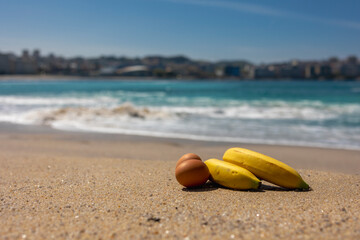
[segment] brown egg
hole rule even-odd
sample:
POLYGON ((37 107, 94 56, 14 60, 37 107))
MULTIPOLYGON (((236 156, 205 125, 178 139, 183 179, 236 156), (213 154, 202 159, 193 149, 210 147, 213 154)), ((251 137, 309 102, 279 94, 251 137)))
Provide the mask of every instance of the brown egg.
POLYGON ((177 166, 175 170, 175 175, 178 182, 182 185, 186 187, 194 187, 202 185, 207 181, 210 175, 209 171, 205 163, 198 159, 187 159, 189 160, 184 161, 177 166))
POLYGON ((184 155, 177 161, 176 168, 181 163, 190 159, 199 160, 201 161, 201 158, 197 155, 193 153, 188 153, 184 155))

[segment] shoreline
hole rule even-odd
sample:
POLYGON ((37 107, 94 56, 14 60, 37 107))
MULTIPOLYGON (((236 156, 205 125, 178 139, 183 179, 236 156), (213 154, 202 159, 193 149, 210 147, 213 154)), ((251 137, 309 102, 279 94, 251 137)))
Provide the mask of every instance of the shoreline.
MULTIPOLYGON (((5 139, 13 139, 7 143, 17 144, 15 140, 19 140, 22 143, 27 142, 28 145, 33 145, 35 149, 48 141, 61 145, 81 145, 94 145, 98 144, 104 147, 108 151, 105 155, 113 157, 127 158, 143 160, 152 160, 175 161, 183 154, 187 152, 194 152, 200 155, 203 159, 214 158, 222 158, 222 154, 227 148, 234 147, 242 147, 251 149, 268 155, 285 162, 297 168, 308 169, 313 169, 325 171, 340 172, 348 174, 360 174, 360 150, 300 146, 296 146, 269 144, 262 144, 231 142, 222 142, 160 137, 120 134, 100 133, 96 132, 68 131, 59 130, 44 126, 12 124, 13 123, 0 123, 0 142, 3 142, 3 149, 6 148, 6 144, 5 139), (163 155, 155 151, 145 152, 136 152, 136 145, 162 149, 167 148, 167 155, 163 155), (117 144, 122 144, 121 151, 116 151, 117 144), (37 141, 30 141, 35 135, 37 141)), ((96 156, 101 155, 97 149, 87 149, 96 156)), ((81 153, 80 155, 92 156, 90 154, 85 154, 81 153)))
POLYGON ((138 133, 140 134, 134 133, 109 132, 95 131, 87 131, 79 129, 70 130, 54 128, 49 126, 43 125, 23 124, 8 122, 0 122, 0 131, 7 128, 11 131, 18 131, 23 130, 31 132, 37 131, 45 133, 61 133, 93 135, 98 135, 101 139, 101 136, 104 137, 111 135, 116 136, 127 136, 130 138, 136 138, 152 140, 165 140, 180 142, 201 142, 210 144, 211 143, 217 145, 240 144, 252 145, 271 146, 302 148, 311 148, 329 150, 329 149, 338 150, 360 151, 360 149, 356 148, 349 147, 331 146, 312 144, 313 145, 290 144, 286 144, 274 142, 262 142, 242 141, 220 140, 209 140, 202 137, 197 138, 176 136, 166 136, 162 134, 147 134, 149 135, 138 133))
POLYGON ((285 82, 283 81, 297 82, 301 81, 302 82, 360 82, 360 78, 356 79, 345 79, 341 78, 329 79, 294 79, 290 78, 268 79, 257 79, 235 78, 195 78, 191 77, 171 78, 164 78, 152 76, 90 76, 67 75, 0 75, 0 81, 10 80, 19 81, 33 81, 37 80, 44 81, 56 81, 89 80, 112 80, 116 81, 129 80, 145 80, 152 81, 150 80, 167 81, 228 81, 272 81, 285 82))
POLYGON ((136 77, 108 76, 88 76, 66 75, 0 75, 0 81, 8 80, 31 81, 38 80, 43 81, 41 80, 48 81, 58 81, 62 80, 66 81, 79 80, 95 80, 99 79, 104 80, 141 80, 139 79, 148 80, 152 80, 157 78, 151 77, 136 77))

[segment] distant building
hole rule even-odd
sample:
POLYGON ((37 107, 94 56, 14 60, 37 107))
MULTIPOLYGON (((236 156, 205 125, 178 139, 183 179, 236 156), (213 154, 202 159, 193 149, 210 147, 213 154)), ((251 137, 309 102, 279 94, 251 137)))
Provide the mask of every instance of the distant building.
POLYGON ((359 76, 359 66, 355 64, 344 64, 341 68, 340 72, 342 76, 344 76, 346 78, 354 78, 358 76, 359 76))
POLYGON ((224 68, 220 67, 217 67, 215 70, 215 75, 216 77, 220 77, 220 78, 224 76, 224 68))
POLYGON ((320 66, 319 73, 318 73, 320 78, 329 79, 332 77, 332 70, 331 66, 327 64, 324 64, 320 66))
POLYGON ((40 50, 36 49, 29 54, 29 50, 24 49, 20 56, 9 54, 0 53, 0 74, 49 74, 70 75, 93 76, 99 75, 122 76, 152 76, 160 78, 193 78, 204 79, 221 78, 266 79, 353 79, 360 79, 360 64, 359 59, 355 56, 351 56, 344 60, 332 57, 327 60, 319 61, 300 61, 296 60, 279 63, 255 65, 250 62, 244 60, 211 62, 202 60, 196 61, 183 56, 174 56, 170 57, 158 56, 150 56, 142 58, 133 58, 122 56, 103 56, 96 58, 84 58, 80 57, 70 58, 66 58, 51 54, 47 56, 41 56, 40 50))
POLYGON ((259 66, 255 68, 254 73, 254 78, 259 79, 272 78, 276 77, 275 76, 274 68, 270 67, 266 65, 262 65, 264 66, 259 66))
POLYGON ((351 56, 349 57, 348 57, 341 67, 340 72, 340 74, 344 77, 349 79, 358 77, 360 74, 360 65, 356 56, 351 56))
POLYGON ((0 74, 36 74, 37 72, 37 66, 34 61, 30 58, 29 52, 26 50, 24 50, 21 57, 19 58, 12 54, 0 54, 0 74))
POLYGON ((130 66, 122 68, 116 70, 116 74, 118 75, 125 76, 150 76, 151 74, 148 67, 143 65, 136 65, 134 66, 130 66))
POLYGON ((356 56, 349 56, 346 61, 348 64, 355 65, 358 63, 358 60, 356 56))
POLYGON ((36 49, 33 51, 33 56, 32 54, 33 59, 37 62, 39 61, 41 56, 40 55, 40 50, 36 49))
POLYGON ((100 68, 99 74, 102 75, 107 76, 105 75, 113 76, 111 75, 116 75, 116 68, 111 66, 112 67, 106 67, 100 68))
POLYGON ((0 52, 0 74, 14 74, 15 72, 15 63, 16 57, 12 54, 1 54, 0 52))
POLYGON ((306 72, 306 68, 304 64, 300 64, 298 61, 295 60, 289 63, 286 63, 278 65, 275 66, 276 70, 275 71, 275 76, 276 78, 289 79, 301 79, 305 78, 306 72))
POLYGON ((334 71, 331 66, 330 63, 320 63, 322 64, 317 63, 315 64, 307 65, 305 68, 305 78, 310 79, 329 79, 333 77, 334 75, 334 71))
POLYGON ((15 73, 18 74, 36 74, 37 72, 37 67, 34 61, 29 60, 17 59, 15 62, 15 73))
POLYGON ((25 49, 25 50, 22 51, 22 59, 23 61, 27 61, 31 59, 30 58, 29 51, 25 49))
POLYGON ((328 63, 331 69, 331 76, 334 77, 339 77, 341 73, 341 67, 342 65, 340 60, 336 57, 331 57, 330 59, 329 57, 328 63))
POLYGON ((252 65, 248 64, 244 66, 242 73, 242 77, 246 79, 254 79, 255 77, 255 67, 252 65))
POLYGON ((316 67, 317 66, 310 64, 312 65, 307 65, 305 68, 305 78, 310 79, 315 79, 317 78, 316 67))
POLYGON ((224 75, 227 77, 240 77, 241 75, 241 68, 238 66, 225 66, 224 69, 224 75))

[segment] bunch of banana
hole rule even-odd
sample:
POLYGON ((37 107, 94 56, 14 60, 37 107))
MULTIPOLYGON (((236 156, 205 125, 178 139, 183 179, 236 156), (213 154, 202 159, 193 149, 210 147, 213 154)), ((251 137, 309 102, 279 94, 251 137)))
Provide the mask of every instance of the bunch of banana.
POLYGON ((299 189, 308 190, 309 186, 302 178, 297 171, 284 163, 270 157, 254 151, 242 148, 230 148, 225 153, 223 157, 223 161, 216 159, 210 159, 205 161, 210 173, 210 180, 211 180, 223 186, 231 188, 244 190, 249 189, 256 189, 260 186, 260 182, 259 178, 282 187, 290 189, 299 189))

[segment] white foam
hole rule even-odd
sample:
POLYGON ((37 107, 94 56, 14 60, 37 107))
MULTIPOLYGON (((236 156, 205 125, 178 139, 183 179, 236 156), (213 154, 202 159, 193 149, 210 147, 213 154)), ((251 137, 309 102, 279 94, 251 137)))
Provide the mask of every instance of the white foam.
POLYGON ((62 107, 58 108, 54 107, 45 107, 32 109, 22 112, 14 112, 11 114, 0 114, 0 121, 4 121, 16 123, 50 125, 55 122, 61 121, 82 122, 91 122, 101 124, 102 122, 115 123, 123 121, 134 121, 134 119, 166 119, 171 117, 171 113, 155 110, 151 110, 145 107, 135 107, 130 103, 125 103, 112 108, 98 107, 62 107))
MULTIPOLYGON (((129 102, 121 103, 117 98, 101 94, 91 97, 61 96, 57 98, 52 97, 0 96, 0 121, 22 124, 29 124, 46 125, 63 130, 112 133, 198 140, 211 141, 294 145, 305 146, 334 147, 352 149, 360 149, 360 128, 336 126, 332 128, 321 125, 322 121, 328 120, 341 121, 353 121, 358 124, 360 113, 360 104, 327 104, 317 101, 303 101, 294 103, 282 101, 265 102, 261 101, 228 101, 227 104, 206 98, 189 105, 189 99, 181 99, 188 105, 180 106, 137 106, 129 102), (317 125, 307 124, 306 121, 314 121, 321 124, 317 125)), ((180 105, 182 102, 173 102, 180 105)))
POLYGON ((236 107, 175 107, 161 107, 161 110, 181 114, 191 114, 202 115, 215 118, 226 118, 249 119, 285 119, 308 120, 323 120, 336 118, 340 115, 345 114, 360 113, 360 106, 355 104, 346 106, 336 105, 329 107, 296 106, 288 104, 283 106, 275 106, 271 107, 263 106, 255 106, 246 103, 236 107))
POLYGON ((25 105, 32 106, 36 105, 47 106, 52 106, 56 105, 60 106, 69 105, 86 105, 99 104, 99 102, 104 103, 114 103, 115 101, 114 99, 107 97, 90 98, 68 97, 65 96, 61 97, 53 98, 55 97, 37 97, 17 96, 0 96, 0 104, 5 105, 25 105))

